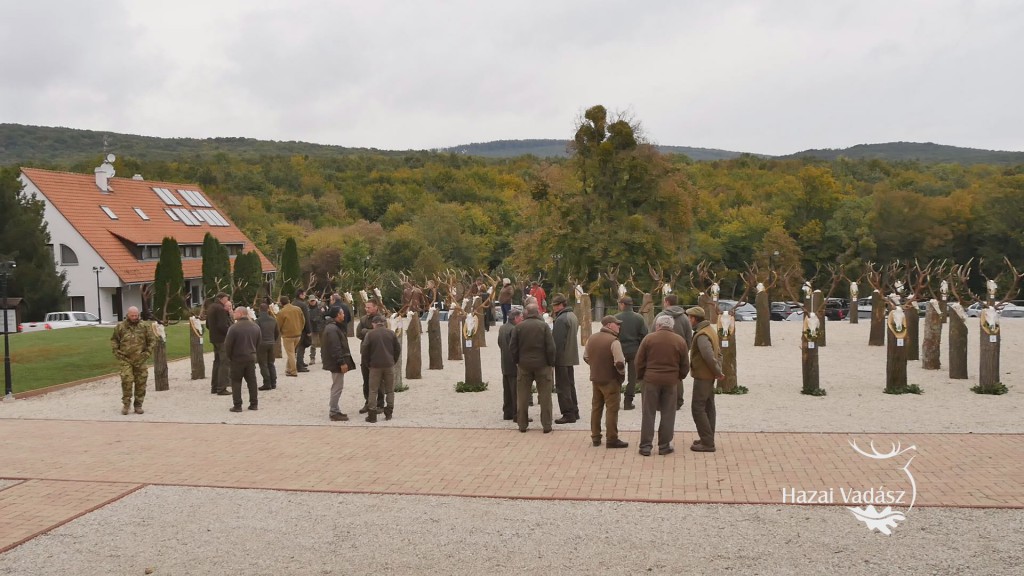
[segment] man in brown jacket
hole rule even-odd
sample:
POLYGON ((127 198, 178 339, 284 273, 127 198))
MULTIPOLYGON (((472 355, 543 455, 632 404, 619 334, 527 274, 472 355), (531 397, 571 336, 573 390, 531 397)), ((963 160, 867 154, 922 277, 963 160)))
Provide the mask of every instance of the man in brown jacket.
POLYGON ((276 317, 280 330, 283 348, 287 359, 285 375, 291 377, 297 377, 298 370, 296 356, 297 348, 305 327, 306 315, 300 308, 290 303, 290 299, 286 296, 282 295, 280 299, 280 310, 276 317))
MULTIPOLYGON (((373 328, 364 336, 361 346, 361 359, 363 365, 369 366, 369 398, 376 398, 379 392, 383 390, 387 404, 383 409, 386 421, 392 419, 394 404, 395 365, 401 354, 401 344, 394 332, 388 328, 386 322, 382 316, 376 315, 369 320, 373 328)), ((380 409, 377 405, 367 406, 367 422, 375 423, 380 409)))
POLYGON ((262 339, 262 333, 260 327, 249 319, 247 307, 241 306, 234 309, 234 316, 235 322, 228 331, 224 343, 225 356, 230 362, 230 376, 233 399, 233 405, 230 412, 242 412, 241 381, 245 380, 248 390, 249 401, 248 410, 258 410, 257 384, 256 375, 257 352, 262 339))
POLYGON ((601 320, 602 327, 598 333, 590 337, 584 350, 584 359, 590 366, 590 378, 592 382, 593 394, 591 416, 591 426, 593 446, 601 446, 601 425, 602 411, 605 411, 607 431, 606 448, 627 448, 628 444, 618 438, 617 420, 621 395, 621 386, 625 372, 625 359, 618 337, 620 320, 614 316, 606 315, 601 320))
POLYGON ((690 354, 690 361, 694 380, 691 404, 691 410, 699 438, 690 446, 691 450, 699 452, 715 452, 714 434, 716 421, 715 396, 715 381, 725 380, 725 376, 721 366, 721 350, 717 331, 715 326, 705 319, 705 313, 702 307, 693 307, 686 310, 694 334, 690 354))
POLYGON ((509 314, 512 308, 512 303, 515 291, 515 289, 509 278, 502 278, 503 286, 498 295, 498 302, 502 311, 503 321, 506 324, 510 322, 509 314))
POLYGON ((660 424, 658 430, 659 455, 668 455, 675 451, 672 444, 678 387, 689 372, 688 347, 684 339, 674 332, 674 318, 666 315, 655 318, 655 331, 645 337, 641 343, 636 356, 637 377, 645 382, 642 398, 642 423, 639 453, 644 456, 651 456, 655 418, 660 411, 660 424))
POLYGON ((538 305, 534 303, 525 306, 524 320, 514 327, 508 347, 517 366, 517 421, 520 432, 527 432, 529 418, 529 407, 532 383, 536 382, 541 410, 541 422, 544 433, 550 433, 552 429, 552 405, 551 398, 553 383, 553 369, 555 362, 555 345, 551 329, 541 317, 538 305))

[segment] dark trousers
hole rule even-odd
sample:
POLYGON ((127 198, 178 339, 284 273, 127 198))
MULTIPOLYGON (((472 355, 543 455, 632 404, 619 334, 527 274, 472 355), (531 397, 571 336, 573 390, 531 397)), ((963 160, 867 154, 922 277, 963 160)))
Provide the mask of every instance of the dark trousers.
POLYGON ((659 449, 663 450, 670 447, 674 433, 674 425, 679 384, 656 384, 649 382, 645 382, 642 397, 642 420, 640 442, 639 449, 651 451, 654 435, 654 429, 655 419, 660 412, 660 423, 658 427, 658 443, 659 449))
POLYGON ((295 348, 297 368, 307 368, 308 366, 305 360, 305 353, 308 347, 301 344, 302 339, 309 336, 302 336, 299 340, 300 343, 295 348))
MULTIPOLYGON (((367 408, 369 405, 368 401, 370 388, 370 368, 366 365, 362 365, 361 370, 363 381, 363 391, 364 401, 367 401, 367 408)), ((385 394, 383 390, 380 390, 377 397, 377 407, 383 409, 385 402, 385 394)))
POLYGON ((556 366, 554 370, 555 376, 555 388, 557 393, 559 409, 563 417, 567 417, 574 418, 578 420, 580 416, 574 379, 574 370, 572 366, 556 366))
POLYGON ((635 360, 636 352, 625 356, 627 371, 626 387, 624 395, 627 403, 632 403, 637 390, 637 378, 635 360))
POLYGON ((249 407, 257 407, 258 403, 258 393, 256 375, 256 361, 233 361, 230 365, 230 378, 232 389, 233 402, 235 407, 241 407, 242 403, 241 383, 244 378, 248 389, 249 403, 249 407))
POLYGON ((517 413, 517 371, 510 374, 503 374, 502 378, 503 382, 503 403, 502 410, 504 419, 509 420, 515 418, 517 413))
POLYGON ((694 379, 691 403, 691 411, 701 443, 706 447, 711 448, 715 446, 714 439, 716 420, 715 395, 715 380, 702 380, 694 379))
POLYGON ((263 385, 265 386, 276 387, 277 379, 274 350, 274 342, 260 342, 257 352, 257 358, 263 385))
POLYGON ((509 323, 509 315, 512 307, 511 303, 507 304, 500 304, 501 309, 503 318, 503 323, 509 323))
POLYGON ((230 378, 230 362, 224 356, 223 343, 214 343, 214 357, 211 380, 211 392, 219 392, 226 389, 229 384, 230 378))

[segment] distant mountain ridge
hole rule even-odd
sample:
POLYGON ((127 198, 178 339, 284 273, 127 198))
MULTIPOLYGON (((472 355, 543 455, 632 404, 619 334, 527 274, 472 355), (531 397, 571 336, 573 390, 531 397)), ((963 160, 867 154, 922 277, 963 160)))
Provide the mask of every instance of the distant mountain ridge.
MULTIPOLYGON (((293 141, 274 141, 249 138, 166 138, 57 127, 45 127, 16 124, 0 124, 0 166, 23 165, 67 165, 85 161, 94 161, 105 150, 142 160, 169 161, 191 156, 222 153, 244 157, 305 155, 319 157, 364 154, 398 156, 425 151, 400 151, 348 147, 293 141)), ((807 150, 784 156, 755 155, 760 157, 781 159, 816 158, 828 161, 841 157, 853 159, 879 159, 889 161, 919 161, 925 163, 943 163, 1012 165, 1024 163, 1024 152, 983 150, 930 143, 892 142, 877 144, 862 144, 843 149, 807 150)), ((550 139, 527 139, 523 140, 498 140, 439 149, 435 152, 462 154, 491 158, 511 158, 530 155, 542 158, 563 158, 568 156, 568 140, 550 139)), ((667 154, 683 154, 695 161, 727 160, 741 156, 742 152, 694 147, 657 145, 660 151, 667 154)))

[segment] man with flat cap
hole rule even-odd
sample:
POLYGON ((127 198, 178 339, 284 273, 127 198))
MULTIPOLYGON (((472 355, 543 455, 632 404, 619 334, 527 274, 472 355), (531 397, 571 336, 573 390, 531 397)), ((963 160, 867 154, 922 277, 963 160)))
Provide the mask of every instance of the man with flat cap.
POLYGON ((672 445, 678 388, 689 371, 689 364, 687 344, 674 330, 674 318, 668 314, 656 317, 653 332, 643 339, 639 347, 636 358, 638 376, 644 383, 642 402, 642 421, 639 453, 644 456, 651 456, 655 419, 660 412, 660 423, 658 429, 659 455, 668 455, 675 451, 672 445))
POLYGON ((690 362, 692 374, 694 379, 691 403, 691 410, 699 438, 690 446, 691 450, 699 452, 716 452, 714 437, 716 420, 715 397, 715 381, 726 379, 721 364, 721 348, 716 328, 706 318, 702 307, 693 307, 686 310, 694 334, 690 352, 690 362))
POLYGON ((633 310, 633 299, 628 296, 623 296, 618 303, 620 312, 616 316, 620 322, 618 333, 618 339, 621 345, 627 368, 626 375, 626 384, 624 410, 633 410, 637 384, 637 378, 635 360, 636 353, 642 340, 649 332, 644 318, 633 310))
POLYGON ((574 366, 579 364, 578 332, 579 322, 563 294, 556 293, 551 300, 554 317, 552 331, 555 347, 555 387, 562 417, 554 422, 560 424, 575 423, 580 417, 579 408, 574 376, 574 366))
POLYGON ((551 330, 541 317, 538 305, 534 302, 525 306, 523 320, 513 328, 509 344, 509 349, 513 360, 517 366, 517 421, 520 432, 526 432, 528 427, 528 408, 531 397, 531 386, 536 382, 541 412, 541 422, 544 433, 550 433, 552 429, 552 370, 555 363, 555 345, 551 330))
POLYGON ((606 315, 601 320, 602 328, 588 340, 584 352, 584 359, 590 366, 590 377, 592 384, 591 436, 594 447, 601 445, 601 418, 604 410, 607 432, 606 448, 616 448, 627 448, 628 444, 618 438, 617 420, 621 393, 621 385, 625 375, 625 360, 618 337, 621 321, 614 316, 606 315))

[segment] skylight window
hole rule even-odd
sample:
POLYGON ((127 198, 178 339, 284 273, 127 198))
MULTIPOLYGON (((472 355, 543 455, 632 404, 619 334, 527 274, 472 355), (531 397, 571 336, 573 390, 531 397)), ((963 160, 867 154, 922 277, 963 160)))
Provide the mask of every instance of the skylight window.
POLYGON ((171 210, 179 217, 180 221, 184 223, 188 226, 198 226, 199 222, 195 219, 189 211, 181 208, 175 208, 171 210))
POLYGON ((211 207, 211 205, 199 191, 177 189, 178 193, 185 199, 188 204, 194 207, 211 207))
POLYGON ((107 206, 100 206, 100 207, 108 217, 112 220, 118 220, 118 216, 107 206))
POLYGON ((137 213, 137 215, 144 221, 149 221, 150 219, 146 213, 140 208, 136 207, 132 209, 137 213))
POLYGON ((173 206, 182 206, 181 202, 177 199, 171 191, 165 188, 160 188, 154 187, 153 190, 161 199, 165 204, 173 206))

